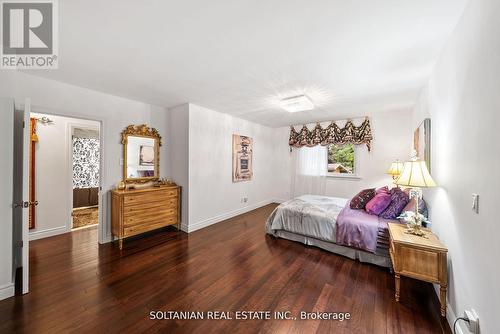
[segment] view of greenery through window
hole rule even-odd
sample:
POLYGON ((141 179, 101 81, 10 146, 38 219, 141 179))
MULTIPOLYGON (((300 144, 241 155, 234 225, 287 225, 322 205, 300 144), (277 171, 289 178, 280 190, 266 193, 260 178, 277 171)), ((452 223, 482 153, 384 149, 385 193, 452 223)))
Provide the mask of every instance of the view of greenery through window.
POLYGON ((345 173, 350 174, 354 173, 355 159, 354 148, 354 144, 350 144, 338 145, 332 144, 328 146, 328 172, 333 173, 345 173))

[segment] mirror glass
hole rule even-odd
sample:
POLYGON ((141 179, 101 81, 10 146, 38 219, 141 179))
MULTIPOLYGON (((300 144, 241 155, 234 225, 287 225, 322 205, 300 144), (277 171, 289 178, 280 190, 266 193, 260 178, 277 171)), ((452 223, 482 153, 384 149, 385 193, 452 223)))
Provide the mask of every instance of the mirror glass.
POLYGON ((151 178, 158 177, 157 170, 158 163, 157 162, 158 157, 157 150, 157 139, 155 138, 138 136, 129 135, 128 138, 126 150, 126 179, 147 178, 151 178))

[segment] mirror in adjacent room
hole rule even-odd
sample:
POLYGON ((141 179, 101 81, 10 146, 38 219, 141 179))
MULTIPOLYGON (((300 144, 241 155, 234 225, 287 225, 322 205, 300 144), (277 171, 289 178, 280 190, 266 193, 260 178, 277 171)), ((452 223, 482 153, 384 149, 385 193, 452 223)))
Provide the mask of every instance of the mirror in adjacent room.
POLYGON ((124 170, 124 181, 128 183, 153 181, 159 179, 159 148, 161 145, 161 137, 156 129, 147 127, 146 125, 140 125, 138 126, 130 125, 122 132, 122 142, 124 146, 124 158, 123 162, 124 170))

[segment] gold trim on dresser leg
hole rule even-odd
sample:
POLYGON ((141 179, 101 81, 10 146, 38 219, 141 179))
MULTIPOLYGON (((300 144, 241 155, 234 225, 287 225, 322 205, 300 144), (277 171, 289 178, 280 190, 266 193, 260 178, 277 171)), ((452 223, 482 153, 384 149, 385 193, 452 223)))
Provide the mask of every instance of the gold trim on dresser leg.
POLYGON ((122 250, 123 246, 123 239, 119 239, 119 249, 122 250))
POLYGON ((400 275, 396 273, 395 276, 395 296, 396 302, 399 302, 400 298, 400 275))
POLYGON ((441 285, 440 288, 440 299, 441 307, 440 312, 441 310, 441 316, 444 317, 446 316, 446 298, 447 286, 445 285, 441 285))

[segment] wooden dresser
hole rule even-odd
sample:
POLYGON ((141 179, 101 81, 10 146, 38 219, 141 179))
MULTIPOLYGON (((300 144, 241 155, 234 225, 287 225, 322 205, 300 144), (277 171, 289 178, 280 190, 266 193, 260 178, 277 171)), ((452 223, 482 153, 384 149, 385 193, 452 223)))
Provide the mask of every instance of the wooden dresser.
POLYGON ((120 250, 123 244, 123 239, 132 236, 174 224, 179 229, 180 219, 181 215, 180 211, 181 187, 177 186, 162 186, 133 190, 113 190, 111 203, 112 207, 111 213, 112 231, 113 235, 119 239, 120 250))
POLYGON ((400 277, 401 275, 433 283, 440 284, 440 289, 441 317, 446 315, 447 268, 447 249, 430 230, 424 229, 426 233, 427 238, 417 236, 405 233, 406 225, 400 224, 389 223, 390 241, 390 254, 395 274, 395 298, 399 303, 400 295, 400 277))

